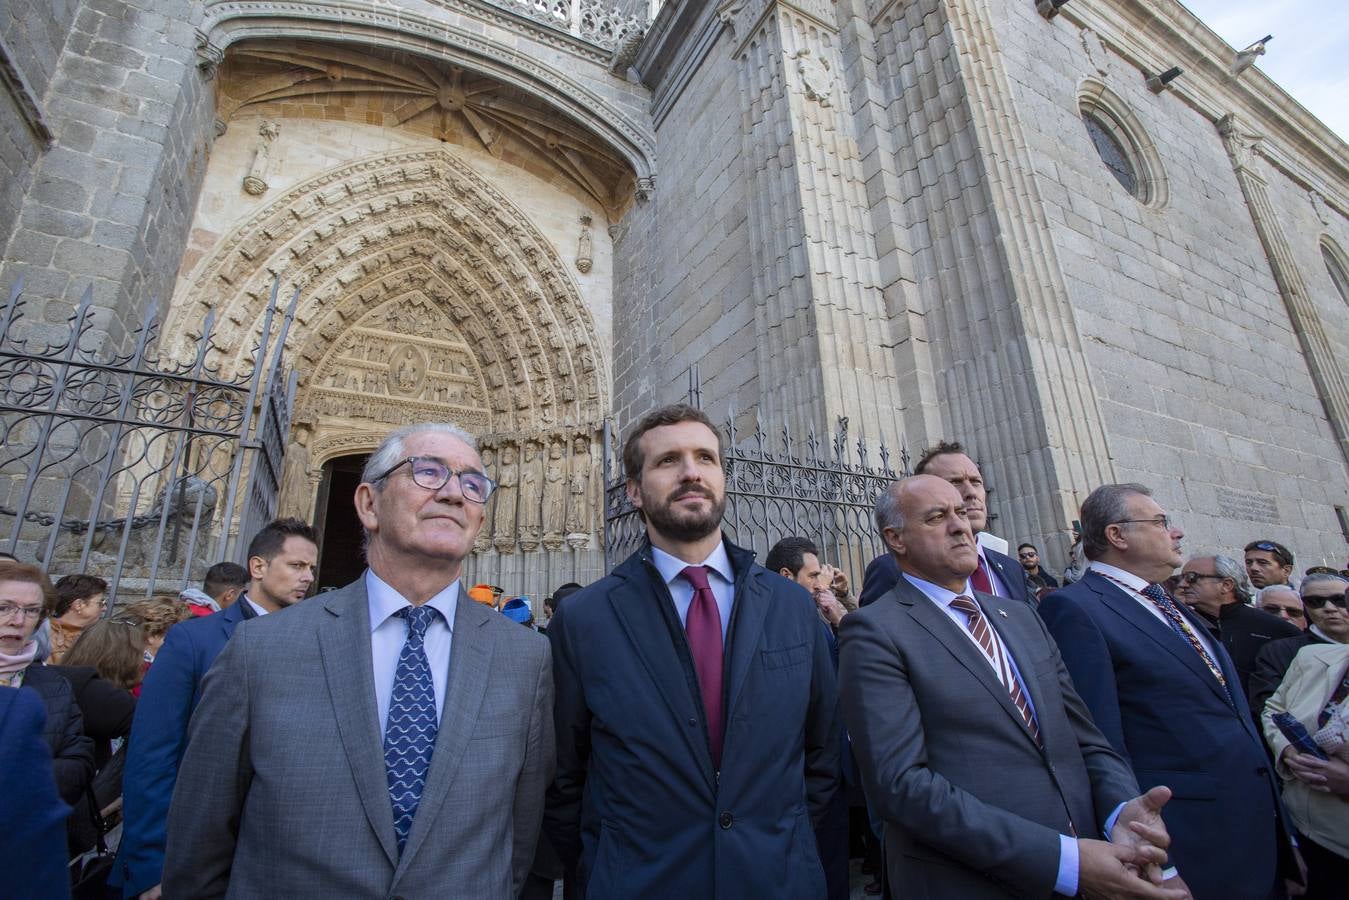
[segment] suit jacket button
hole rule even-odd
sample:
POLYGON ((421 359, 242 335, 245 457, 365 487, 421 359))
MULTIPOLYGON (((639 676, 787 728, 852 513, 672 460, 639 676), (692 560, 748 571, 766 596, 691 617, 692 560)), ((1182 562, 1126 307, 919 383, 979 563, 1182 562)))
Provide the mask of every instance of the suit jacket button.
POLYGON ((689 717, 687 721, 690 727, 696 727, 698 723, 697 719, 693 717, 689 717))
POLYGON ((729 829, 732 827, 734 820, 730 811, 723 811, 718 818, 719 824, 722 829, 729 829))

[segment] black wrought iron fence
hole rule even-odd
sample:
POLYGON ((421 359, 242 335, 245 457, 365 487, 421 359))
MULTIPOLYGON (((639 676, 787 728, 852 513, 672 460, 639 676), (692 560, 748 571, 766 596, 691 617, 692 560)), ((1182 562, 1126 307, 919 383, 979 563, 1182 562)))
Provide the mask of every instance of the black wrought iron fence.
POLYGON ((283 383, 282 350, 298 297, 294 295, 275 335, 278 285, 274 284, 252 365, 226 376, 212 362, 214 314, 208 314, 189 363, 159 359, 157 311, 153 303, 133 336, 134 350, 120 355, 89 348, 95 329, 92 290, 86 292, 66 324, 55 328, 26 318, 27 304, 21 279, 12 289, 0 320, 0 536, 0 546, 22 559, 35 561, 53 575, 83 571, 107 578, 111 597, 144 594, 198 580, 210 564, 236 556, 237 523, 273 514, 292 391, 283 383), (261 498, 243 514, 239 497, 261 498), (260 416, 254 412, 263 397, 268 399, 260 416))
MULTIPOLYGON (((896 470, 890 449, 881 442, 874 466, 866 440, 850 438, 848 419, 839 418, 836 431, 825 440, 809 430, 804 441, 793 440, 791 428, 783 427, 774 442, 759 420, 753 433, 742 439, 733 411, 722 427, 725 439, 726 507, 722 530, 733 542, 753 550, 761 563, 775 542, 789 535, 806 536, 819 546, 823 560, 845 569, 858 587, 866 564, 884 550, 873 521, 875 497, 891 482, 910 473, 908 451, 901 449, 896 470)), ((606 423, 604 438, 605 516, 605 564, 610 569, 641 545, 645 533, 643 524, 627 497, 618 437, 606 423)))

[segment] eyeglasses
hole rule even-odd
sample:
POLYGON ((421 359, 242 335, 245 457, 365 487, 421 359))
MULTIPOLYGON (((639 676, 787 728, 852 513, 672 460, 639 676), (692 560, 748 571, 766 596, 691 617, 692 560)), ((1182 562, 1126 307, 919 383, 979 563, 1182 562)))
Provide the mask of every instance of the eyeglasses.
POLYGON ((1145 519, 1119 520, 1110 524, 1122 525, 1125 524, 1148 524, 1159 525, 1165 530, 1169 531, 1172 527, 1172 523, 1168 515, 1161 515, 1156 517, 1145 519))
POLYGON ((1349 610, 1349 593, 1326 596, 1305 596, 1302 598, 1305 606, 1310 609, 1321 609, 1329 603, 1343 610, 1349 610))
POLYGON ((375 478, 373 482, 381 481, 404 465, 410 465, 412 480, 419 486, 432 491, 437 491, 444 487, 454 476, 459 478, 460 491, 465 499, 483 505, 496 487, 495 482, 482 472, 470 470, 456 472, 440 460, 430 457, 413 456, 402 460, 375 478))
POLYGON ((0 620, 7 620, 16 612, 21 613, 21 617, 25 619, 36 620, 42 615, 42 606, 35 607, 23 606, 11 603, 0 603, 0 620))
POLYGON ((1209 579, 1224 580, 1227 576, 1215 574, 1208 574, 1192 572, 1187 572, 1175 576, 1178 582, 1183 585, 1191 586, 1203 579, 1209 579))
POLYGON ((1292 566, 1292 557, 1288 550, 1282 546, 1272 541, 1258 541, 1250 544, 1245 548, 1246 552, 1255 551, 1261 551, 1271 553, 1275 556, 1280 565, 1292 566))
POLYGON ((1272 603, 1261 605, 1263 610, 1272 614, 1277 615, 1282 614, 1292 618, 1300 619, 1304 617, 1304 612, 1301 607, 1285 606, 1272 603))
POLYGON ((1018 558, 1027 558, 1034 557, 1038 555, 1035 551, 1026 551, 1018 553, 1018 558))

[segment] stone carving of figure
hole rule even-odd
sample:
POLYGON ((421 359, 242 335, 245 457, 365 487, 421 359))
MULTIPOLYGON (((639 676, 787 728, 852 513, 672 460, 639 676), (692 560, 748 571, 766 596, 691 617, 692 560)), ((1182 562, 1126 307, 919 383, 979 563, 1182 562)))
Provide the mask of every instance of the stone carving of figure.
MULTIPOLYGON (((483 525, 475 539, 473 552, 484 553, 491 549, 492 543, 493 526, 492 517, 499 498, 494 495, 489 501, 485 510, 483 525)), ((485 473, 495 479, 498 474, 494 469, 495 455, 493 448, 484 446, 479 449, 485 473)))
POLYGON ((549 454, 545 469, 543 504, 544 527, 543 544, 547 550, 557 550, 562 547, 567 486, 566 481, 566 462, 564 458, 565 447, 561 438, 554 438, 549 444, 549 454))
POLYGON ((591 502, 588 492, 589 481, 591 476, 590 443, 588 437, 579 436, 574 439, 571 463, 571 469, 565 530, 567 534, 566 539, 569 546, 578 549, 588 545, 590 536, 590 510, 591 502))
POLYGON ((516 538, 516 514, 518 475, 516 461, 516 451, 513 444, 507 443, 502 447, 497 477, 498 488, 495 493, 494 506, 493 543, 499 553, 514 553, 516 538))
POLYGON ((541 535, 540 517, 541 501, 541 474, 540 445, 531 440, 524 443, 524 454, 520 469, 520 490, 518 504, 518 530, 520 546, 523 551, 530 552, 538 548, 541 535))

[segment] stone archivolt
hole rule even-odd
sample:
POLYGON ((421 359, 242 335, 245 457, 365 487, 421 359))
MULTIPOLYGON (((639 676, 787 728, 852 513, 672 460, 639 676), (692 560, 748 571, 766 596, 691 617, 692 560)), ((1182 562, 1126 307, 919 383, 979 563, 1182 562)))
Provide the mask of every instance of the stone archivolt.
POLYGON ((307 426, 340 411, 343 419, 371 419, 390 425, 458 412, 473 430, 511 433, 563 426, 595 426, 608 403, 607 361, 597 341, 593 322, 564 264, 549 243, 509 201, 463 163, 439 149, 399 152, 346 165, 297 186, 223 237, 181 288, 164 329, 186 350, 207 309, 217 309, 223 333, 236 332, 228 347, 236 368, 248 356, 258 333, 273 277, 302 292, 288 348, 288 361, 299 373, 296 425, 307 426), (414 349, 408 361, 427 360, 419 378, 405 366, 401 380, 388 364, 400 346, 414 349), (391 354, 352 355, 364 337, 391 354), (348 364, 361 375, 359 388, 335 373, 348 364))
POLYGON ((241 111, 279 118, 306 117, 402 128, 431 135, 437 139, 482 148, 498 159, 508 154, 514 161, 549 177, 560 176, 574 190, 602 206, 611 222, 617 222, 633 194, 637 182, 627 163, 590 132, 520 90, 460 67, 386 49, 359 49, 313 41, 245 41, 231 47, 220 78, 219 115, 225 122, 241 111))

